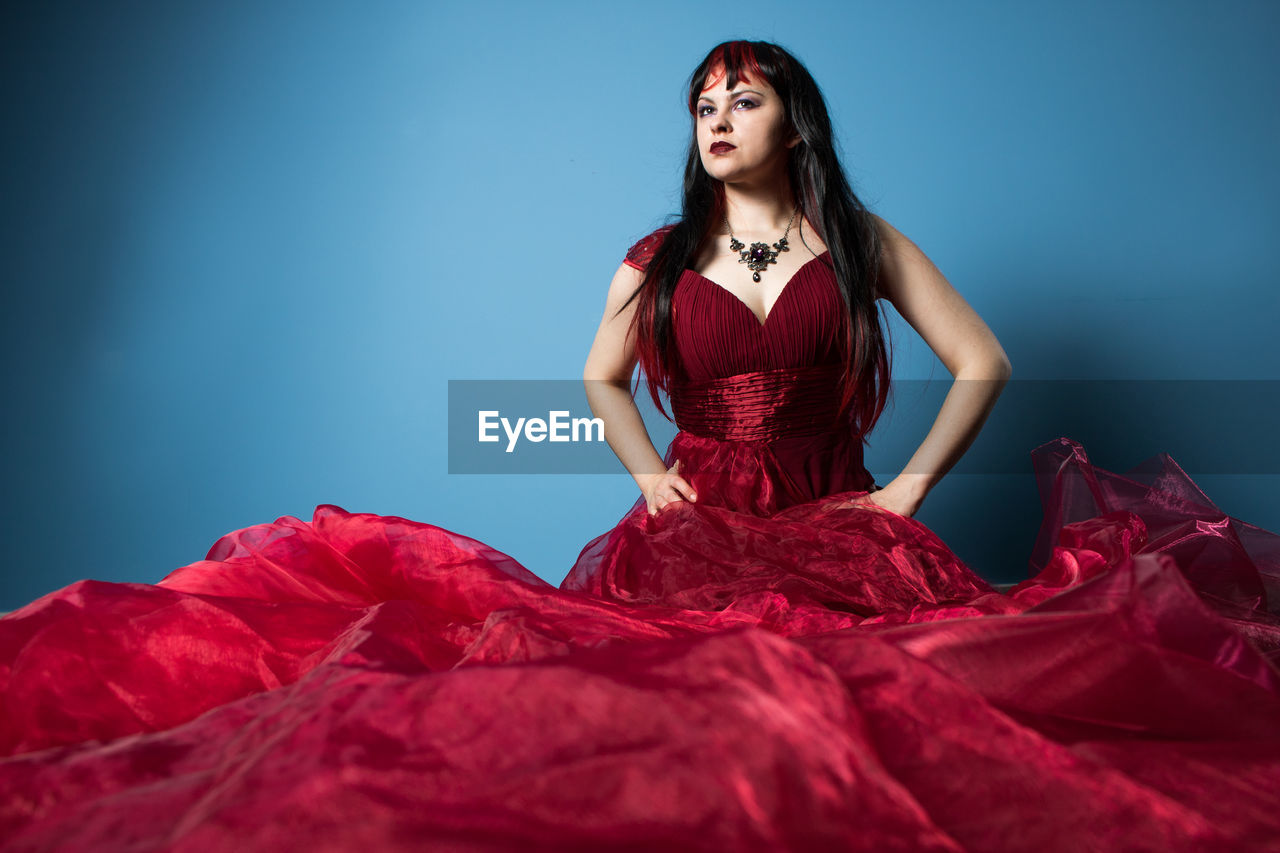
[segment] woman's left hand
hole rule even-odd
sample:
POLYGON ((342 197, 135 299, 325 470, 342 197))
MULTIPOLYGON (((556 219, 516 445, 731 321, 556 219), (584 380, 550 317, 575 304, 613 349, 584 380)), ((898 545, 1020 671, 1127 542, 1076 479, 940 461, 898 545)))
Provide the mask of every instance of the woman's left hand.
POLYGON ((911 517, 916 513, 922 503, 922 499, 908 493, 900 486, 894 487, 897 481, 893 481, 883 487, 858 496, 846 502, 847 505, 856 506, 868 504, 885 509, 902 516, 911 517))

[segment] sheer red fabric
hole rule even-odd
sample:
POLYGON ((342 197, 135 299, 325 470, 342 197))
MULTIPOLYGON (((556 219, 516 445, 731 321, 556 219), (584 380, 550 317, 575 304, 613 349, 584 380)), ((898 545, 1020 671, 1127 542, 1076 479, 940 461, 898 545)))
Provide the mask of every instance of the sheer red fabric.
POLYGON ((683 278, 675 299, 682 356, 700 350, 705 370, 672 394, 680 430, 665 457, 681 459, 701 498, 649 517, 639 500, 614 528, 589 543, 557 587, 490 546, 430 524, 319 505, 310 521, 287 517, 223 535, 205 556, 153 585, 80 581, 0 619, 0 834, 9 849, 620 850, 1280 850, 1280 536, 1224 515, 1166 455, 1123 476, 1092 466, 1081 446, 1062 437, 1032 451, 1045 513, 1028 580, 1002 594, 976 575, 920 521, 848 502, 871 487, 858 437, 848 435, 814 391, 831 364, 785 336, 814 332, 825 264, 815 263, 793 281, 811 289, 780 299, 764 327, 693 273, 683 278), (716 324, 730 354, 693 332, 716 324))

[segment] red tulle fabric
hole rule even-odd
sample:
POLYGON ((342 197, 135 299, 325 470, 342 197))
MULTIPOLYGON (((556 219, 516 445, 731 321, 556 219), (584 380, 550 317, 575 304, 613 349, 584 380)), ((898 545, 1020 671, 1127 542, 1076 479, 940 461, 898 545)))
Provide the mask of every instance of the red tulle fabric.
MULTIPOLYGON (((824 363, 769 363, 764 345, 751 370, 703 377, 672 393, 688 416, 665 458, 681 460, 700 497, 650 517, 639 500, 616 526, 587 545, 558 588, 486 544, 426 523, 318 506, 311 521, 289 517, 226 534, 206 556, 152 585, 80 581, 0 619, 0 840, 12 850, 856 850, 860 851, 1280 850, 1280 536, 1224 515, 1166 455, 1123 476, 1092 466, 1081 446, 1063 437, 1031 453, 1046 512, 1027 580, 1003 594, 974 573, 920 521, 849 502, 872 488, 856 435, 804 427, 823 415, 810 384, 823 381, 824 363)), ((677 294, 678 334, 742 313, 723 299, 686 300, 712 284, 689 277, 677 294)), ((775 307, 776 332, 807 323, 796 297, 775 307)), ((988 535, 1007 533, 995 517, 988 535)))

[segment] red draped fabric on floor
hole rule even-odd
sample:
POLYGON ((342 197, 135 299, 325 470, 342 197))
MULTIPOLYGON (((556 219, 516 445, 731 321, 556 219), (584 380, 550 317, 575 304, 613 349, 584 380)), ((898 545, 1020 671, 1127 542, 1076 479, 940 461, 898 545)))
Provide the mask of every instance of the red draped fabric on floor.
MULTIPOLYGON (((12 850, 854 850, 881 851, 1280 850, 1280 536, 1224 515, 1168 456, 1124 476, 1093 466, 1079 443, 1058 438, 1031 453, 1045 512, 1027 580, 1004 592, 992 588, 919 520, 848 502, 874 486, 862 462, 862 440, 834 421, 824 394, 831 377, 832 273, 820 255, 800 268, 763 324, 733 295, 690 270, 675 293, 676 336, 690 374, 671 395, 680 430, 665 459, 680 462, 700 497, 649 517, 642 500, 586 547, 557 587, 486 544, 427 523, 319 506, 310 521, 287 517, 223 535, 204 558, 151 585, 81 581, 0 618, 0 840, 12 850)), ((629 253, 641 267, 652 240, 629 253)), ((985 535, 1008 534, 997 516, 985 535)))

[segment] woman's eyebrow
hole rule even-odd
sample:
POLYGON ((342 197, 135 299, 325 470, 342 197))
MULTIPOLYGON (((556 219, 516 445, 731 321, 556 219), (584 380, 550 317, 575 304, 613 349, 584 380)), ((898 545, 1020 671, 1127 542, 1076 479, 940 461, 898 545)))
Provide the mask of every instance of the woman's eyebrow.
MULTIPOLYGON (((751 93, 759 95, 760 97, 764 97, 763 93, 753 89, 740 89, 733 92, 729 93, 728 97, 732 98, 745 93, 751 93)), ((713 100, 708 96, 704 95, 699 97, 699 101, 707 100, 708 101, 713 100)))

